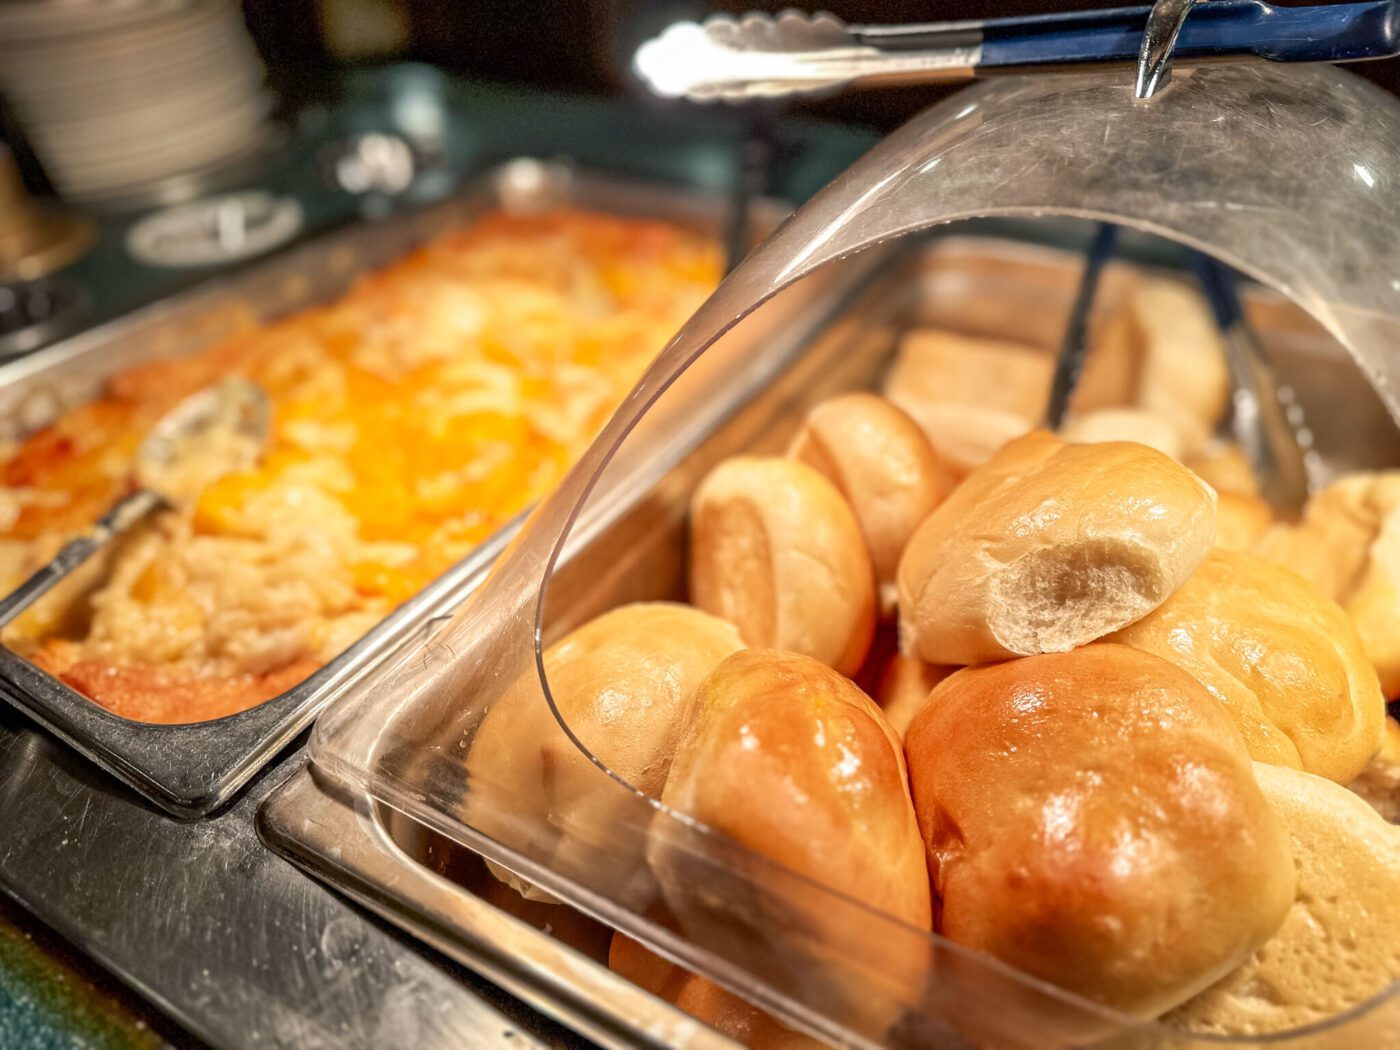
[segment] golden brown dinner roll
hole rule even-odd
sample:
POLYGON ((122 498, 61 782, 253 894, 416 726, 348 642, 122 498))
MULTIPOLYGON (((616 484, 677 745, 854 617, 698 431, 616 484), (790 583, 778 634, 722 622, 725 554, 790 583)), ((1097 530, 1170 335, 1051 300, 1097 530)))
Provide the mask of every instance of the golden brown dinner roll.
POLYGON ((1039 419, 1045 410, 1054 368, 1054 356, 1030 345, 965 335, 940 329, 925 328, 909 331, 903 338, 884 384, 884 395, 918 420, 924 406, 952 403, 996 409, 1029 421, 1039 419))
POLYGON ((1273 523, 1272 511, 1268 504, 1257 497, 1230 491, 1217 491, 1217 526, 1215 546, 1222 550, 1242 552, 1252 551, 1273 523))
MULTIPOLYGON (((1166 1017, 1170 1024, 1194 1031, 1233 1035, 1256 1035, 1284 1031, 1324 1020, 1363 1002, 1400 976, 1400 829, 1383 821, 1366 803, 1333 782, 1298 771, 1260 764, 1255 767, 1259 785, 1289 834, 1297 873, 1297 895, 1280 929, 1238 969, 1166 1017)), ((1341 1046, 1394 1046, 1400 1027, 1394 1016, 1361 1021, 1341 1046)))
POLYGON ((673 835, 655 834, 646 852, 669 907, 688 936, 754 968, 771 969, 775 952, 787 966, 801 966, 807 982, 824 981, 823 995, 841 998, 843 1012, 862 1015, 867 1031, 895 1020, 886 1005, 892 982, 906 999, 914 993, 929 958, 925 937, 901 928, 882 929, 872 916, 807 883, 820 884, 920 930, 930 929, 931 911, 928 878, 898 740, 875 705, 847 679, 807 656, 775 650, 750 650, 723 661, 701 687, 695 731, 677 752, 662 801, 753 853, 721 853, 718 841, 705 848, 675 842, 673 835), (862 973, 880 984, 883 994, 874 993, 862 973))
POLYGON ((608 955, 608 966, 615 972, 742 1045, 757 1050, 818 1050, 823 1044, 783 1026, 762 1011, 721 987, 659 956, 622 933, 615 933, 608 955))
POLYGON ((852 393, 823 402, 811 410, 789 446, 789 456, 815 468, 835 484, 856 514, 874 568, 883 610, 893 609, 895 598, 894 579, 901 553, 912 532, 952 488, 952 479, 918 426, 902 411, 871 393, 852 393))
POLYGON ((1153 448, 1174 459, 1180 460, 1183 452, 1183 443, 1177 428, 1167 419, 1143 409, 1130 407, 1100 409, 1072 416, 1060 429, 1059 434, 1064 440, 1074 443, 1090 443, 1110 441, 1131 441, 1153 448))
POLYGON ((821 663, 799 654, 768 649, 742 651, 723 661, 704 682, 698 695, 696 728, 678 750, 662 796, 665 803, 785 866, 924 929, 931 925, 928 885, 899 742, 876 706, 854 684, 821 663))
MULTIPOLYGON (((734 626, 691 607, 668 603, 641 603, 618 608, 582 626, 548 649, 544 658, 551 696, 572 732, 609 769, 638 790, 659 798, 678 743, 693 721, 695 697, 702 680, 727 656, 743 647, 734 626)), ((510 813, 491 808, 474 793, 467 796, 467 818, 479 829, 511 843, 520 825, 547 825, 552 831, 538 847, 558 860, 593 867, 597 858, 575 857, 615 821, 616 783, 605 777, 561 728, 531 675, 493 704, 472 742, 466 763, 472 785, 488 785, 491 797, 510 799, 510 813), (516 824, 517 813, 532 819, 516 824)), ((606 860, 627 877, 641 865, 640 840, 637 853, 630 855, 619 845, 606 860)), ((517 880, 509 879, 519 889, 529 889, 517 880)))
POLYGON ((1306 576, 1344 607, 1353 620, 1368 656, 1378 671, 1386 697, 1400 697, 1400 471, 1351 475, 1332 484, 1309 500, 1299 526, 1275 526, 1261 540, 1255 552, 1306 576))
POLYGON ((1135 621, 1160 604, 1193 572, 1213 543, 1216 495, 1189 471, 1155 450, 1129 443, 1070 445, 1041 430, 1014 441, 976 471, 922 523, 906 548, 898 573, 902 650, 932 663, 969 664, 1040 652, 1069 650, 1135 621))
POLYGON ((1293 869, 1285 833, 1256 785, 1247 752, 1228 715, 1190 676, 1157 657, 1118 645, 1098 644, 1066 654, 1050 654, 958 671, 939 685, 913 722, 905 739, 911 786, 938 906, 937 927, 950 940, 991 954, 1034 976, 1132 1014, 1154 1016, 1198 993, 1241 963, 1278 928, 1293 898, 1293 869))
POLYGON ((1161 656, 1185 670, 1210 691, 1236 721, 1253 759, 1305 770, 1341 783, 1350 782, 1379 750, 1385 710, 1376 677, 1352 625, 1341 608, 1309 582, 1281 567, 1246 554, 1216 550, 1162 606, 1110 639, 1161 656))
POLYGON ((697 607, 734 623, 747 644, 760 647, 775 646, 809 655, 848 675, 857 671, 870 645, 875 625, 874 573, 856 517, 840 492, 826 477, 808 465, 783 458, 735 457, 720 464, 699 484, 691 503, 690 594, 697 607))
POLYGON ((881 708, 891 728, 902 738, 912 720, 937 685, 957 668, 953 666, 929 664, 917 658, 896 653, 886 665, 876 688, 875 699, 881 708))

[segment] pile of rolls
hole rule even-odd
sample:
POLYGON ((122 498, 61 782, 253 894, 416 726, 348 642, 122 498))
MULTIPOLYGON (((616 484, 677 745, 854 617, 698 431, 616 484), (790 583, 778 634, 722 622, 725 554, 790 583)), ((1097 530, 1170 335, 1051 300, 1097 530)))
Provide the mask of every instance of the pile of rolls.
MULTIPOLYGON (((1223 398, 1156 376, 1151 352, 1134 365, 1135 382, 1154 402, 1080 412, 1060 436, 1031 428, 1015 402, 1043 371, 1011 363, 1017 348, 927 331, 905 345, 881 396, 855 392, 813 407, 782 457, 736 457, 718 464, 692 494, 689 544, 690 602, 630 605, 602 616, 551 648, 544 659, 553 697, 578 740, 633 786, 798 875, 1117 1011, 1195 1032, 1257 1036, 1321 1021, 1362 1003, 1400 975, 1400 832, 1345 785, 1377 781, 1377 761, 1400 762, 1400 729, 1386 722, 1384 697, 1400 690, 1400 475, 1349 478, 1316 496, 1298 524, 1276 523, 1233 459, 1202 436, 1223 398), (1099 440, 1126 427, 1153 441, 1099 440), (988 383, 987 354, 1006 366, 988 383)), ((796 1045, 803 1041, 731 995, 618 936, 612 967, 749 1044, 796 1045)), ((546 775, 513 757, 510 770, 566 828, 569 808, 592 804, 569 787, 570 769, 587 761, 559 733, 546 775)), ((694 857, 659 835, 616 873, 643 871, 677 911, 702 875, 694 857)), ((501 761, 516 727, 491 712, 468 756, 477 768, 501 761)), ((826 936, 831 917, 798 902, 782 920, 826 936)), ((756 866, 719 895, 766 877, 756 866)), ((1100 390, 1114 370, 1099 364, 1100 390)))

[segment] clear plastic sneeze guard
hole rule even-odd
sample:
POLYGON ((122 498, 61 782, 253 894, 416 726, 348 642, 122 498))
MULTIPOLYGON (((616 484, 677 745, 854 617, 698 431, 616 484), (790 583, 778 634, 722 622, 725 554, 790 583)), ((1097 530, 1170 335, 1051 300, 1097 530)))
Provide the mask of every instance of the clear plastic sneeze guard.
MULTIPOLYGON (((598 611, 587 599, 606 567, 649 557, 645 543, 617 541, 616 493, 628 480, 614 454, 686 368, 737 321, 812 271, 878 243, 953 220, 982 216, 1070 215, 1118 222, 1201 248, 1297 301, 1341 342, 1374 384, 1394 417, 1400 413, 1400 103, 1360 80, 1329 67, 1253 65, 1184 70, 1156 99, 1142 104, 1121 74, 996 80, 967 89, 903 127, 799 211, 735 270, 660 356, 559 490, 540 507, 480 590, 430 638, 358 683, 318 722, 311 756, 322 770, 483 854, 487 859, 832 1042, 905 1045, 1328 1046, 1391 1045, 1400 1030, 1400 1006, 1393 986, 1360 1009, 1296 1033, 1256 1040, 1203 1037, 1108 1012, 791 873, 663 806, 611 774, 556 717, 542 668, 541 645, 598 611), (472 762, 473 741, 486 712, 509 704, 515 761, 472 762), (608 541, 608 556, 571 573, 579 550, 608 541), (662 850, 671 878, 659 878, 647 858, 662 850)), ((656 598, 673 596, 659 571, 656 598)))

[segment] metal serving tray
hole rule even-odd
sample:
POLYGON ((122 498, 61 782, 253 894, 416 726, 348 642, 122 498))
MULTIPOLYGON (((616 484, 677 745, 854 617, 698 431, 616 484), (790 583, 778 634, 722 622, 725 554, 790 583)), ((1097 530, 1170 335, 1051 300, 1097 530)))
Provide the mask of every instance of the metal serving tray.
MULTIPOLYGON (((109 377, 136 364, 191 353, 253 322, 275 318, 336 296, 360 275, 391 262, 445 227, 491 209, 537 210, 569 203, 618 214, 659 218, 718 233, 725 217, 724 201, 688 191, 628 182, 529 160, 508 163, 473 181, 461 195, 421 211, 328 235, 0 368, 0 437, 17 436, 94 397, 109 377)), ((174 815, 194 819, 219 807, 305 727, 341 686, 372 665, 436 613, 457 603, 472 589, 517 528, 518 518, 410 599, 349 648, 293 688, 245 712, 210 721, 173 725, 142 723, 114 715, 8 649, 0 646, 0 694, 88 757, 174 815)), ((760 202, 755 211, 755 232, 760 235, 784 213, 774 202, 760 202)), ((782 342, 801 338, 795 329, 752 350, 759 357, 780 351, 782 342)))
MULTIPOLYGON (((737 390, 705 432, 671 453, 672 466, 660 482, 637 488, 560 568, 551 586, 550 635, 557 635, 617 604, 647 598, 678 598, 684 595, 684 518, 689 493, 710 465, 738 451, 779 451, 809 406, 836 392, 875 385, 901 331, 913 324, 929 324, 981 335, 1014 338, 1052 348, 1063 325, 1078 277, 1078 259, 1066 253, 1009 242, 952 236, 896 260, 798 354, 772 383, 756 394, 737 390)), ((259 811, 259 832, 271 847, 384 918, 509 988, 537 1007, 606 1044, 683 1045, 690 1031, 658 1019, 659 1000, 607 972, 603 927, 569 908, 529 903, 494 881, 475 852, 307 764, 269 797, 259 811)), ((1326 333, 1293 304, 1261 289, 1251 289, 1245 305, 1285 377, 1296 384, 1318 432, 1328 474, 1347 468, 1393 466, 1400 462, 1393 423, 1371 387, 1326 333), (1347 405, 1345 422, 1336 419, 1335 405, 1347 405)), ((1106 294, 1124 279, 1124 266, 1107 277, 1106 294)))

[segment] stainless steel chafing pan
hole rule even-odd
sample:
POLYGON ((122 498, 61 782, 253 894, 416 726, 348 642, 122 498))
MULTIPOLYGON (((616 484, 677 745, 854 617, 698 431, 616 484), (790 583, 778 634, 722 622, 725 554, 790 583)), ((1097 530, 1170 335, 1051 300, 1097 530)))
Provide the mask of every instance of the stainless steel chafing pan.
MULTIPOLYGON (((335 296, 360 275, 391 262, 444 227, 490 209, 539 210, 566 203, 619 214, 671 220, 697 229, 719 231, 725 214, 723 202, 681 190, 626 182, 523 159, 487 173, 451 200, 416 213, 335 233, 0 368, 0 437, 15 437, 44 424, 64 409, 91 400, 110 376, 137 364, 191 353, 253 321, 268 320, 335 296)), ((313 719, 339 688, 373 664, 438 611, 456 603, 473 587, 516 529, 517 521, 506 527, 401 606, 338 657, 289 690, 245 712, 210 721, 178 725, 141 724, 110 713, 8 649, 0 646, 0 694, 93 760, 176 816, 197 817, 216 809, 313 719)), ((767 358, 801 336, 801 325, 823 312, 815 308, 779 330, 746 327, 762 344, 734 350, 747 360, 767 358)), ((755 214, 758 235, 783 214, 779 205, 763 201, 755 214)))
MULTIPOLYGON (((703 431, 675 441, 664 477, 637 480, 601 523, 593 525, 551 582, 547 632, 555 637, 610 607, 633 600, 684 597, 684 521, 689 492, 711 464, 738 451, 779 452, 809 406, 836 392, 876 385, 901 331, 918 323, 1054 348, 1074 293, 1079 267, 1074 255, 1005 241, 951 236, 897 258, 819 332, 771 383, 752 396, 735 387, 703 431)), ((533 905, 491 883, 478 854, 374 799, 338 784, 323 772, 307 766, 271 795, 260 811, 259 832, 274 849, 402 928, 513 989, 546 1011, 605 1042, 680 1043, 684 1029, 657 1028, 660 1003, 640 989, 619 983, 603 969, 586 920, 562 907, 548 927, 533 905)), ((1394 425, 1373 390, 1334 341, 1299 309, 1282 298, 1255 287, 1245 302, 1254 325, 1316 424, 1326 472, 1400 465, 1394 425)), ((511 857, 483 841, 483 852, 509 867, 511 857)), ((1108 282, 1123 281, 1125 266, 1116 266, 1108 282)), ((430 646, 431 623, 415 641, 430 646)))

